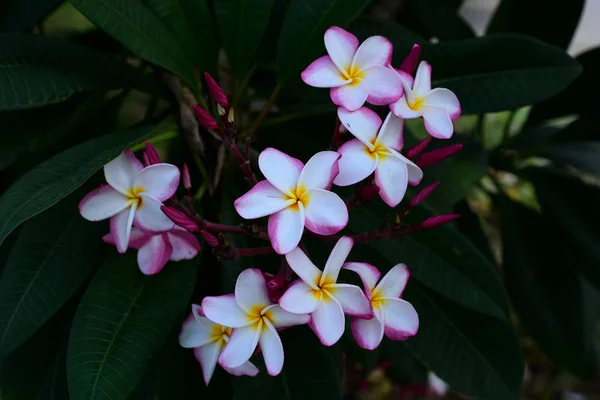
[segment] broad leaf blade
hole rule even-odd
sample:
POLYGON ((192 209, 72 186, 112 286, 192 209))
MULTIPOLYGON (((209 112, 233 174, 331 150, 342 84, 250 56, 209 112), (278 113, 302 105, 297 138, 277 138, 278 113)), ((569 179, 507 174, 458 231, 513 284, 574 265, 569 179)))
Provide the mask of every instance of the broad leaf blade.
POLYGON ((400 14, 401 22, 414 31, 428 38, 435 37, 441 41, 445 41, 467 39, 475 37, 474 31, 464 19, 459 15, 455 4, 451 4, 448 0, 407 0, 406 9, 400 14))
POLYGON ((63 0, 8 0, 4 17, 0 21, 0 32, 22 32, 28 30, 42 18, 49 13, 60 4, 63 0))
POLYGON ((575 141, 577 142, 558 143, 550 147, 539 152, 539 156, 550 159, 556 166, 563 168, 570 166, 574 167, 580 170, 593 175, 600 176, 600 164, 598 161, 600 157, 600 141, 575 141))
POLYGON ((212 74, 216 74, 218 55, 220 44, 217 40, 207 40, 207 38, 215 38, 217 35, 217 30, 215 24, 214 17, 209 7, 208 0, 179 0, 179 3, 187 18, 195 35, 196 39, 200 46, 196 51, 203 53, 203 57, 207 62, 202 70, 212 74))

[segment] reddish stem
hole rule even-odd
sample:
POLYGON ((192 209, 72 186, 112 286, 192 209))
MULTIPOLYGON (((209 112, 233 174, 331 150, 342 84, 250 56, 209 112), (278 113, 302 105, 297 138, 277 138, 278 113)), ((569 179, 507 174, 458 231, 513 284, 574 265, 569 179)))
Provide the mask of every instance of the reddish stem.
POLYGON ((234 258, 237 258, 247 256, 252 256, 268 254, 274 252, 274 249, 270 246, 265 246, 267 247, 252 248, 234 249, 234 258))
POLYGON ((339 118, 336 117, 336 122, 334 130, 332 137, 331 148, 332 150, 336 150, 341 146, 342 142, 342 133, 340 130, 341 123, 339 119, 339 118))

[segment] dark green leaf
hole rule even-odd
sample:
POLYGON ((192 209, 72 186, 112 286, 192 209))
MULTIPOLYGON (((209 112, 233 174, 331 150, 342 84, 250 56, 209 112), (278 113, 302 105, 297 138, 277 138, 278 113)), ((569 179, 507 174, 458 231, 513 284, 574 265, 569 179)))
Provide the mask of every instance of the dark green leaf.
POLYGON ((5 6, 6 10, 4 14, 4 18, 0 18, 0 32, 22 32, 30 28, 46 15, 59 5, 64 0, 8 0, 5 6))
POLYGON ((390 372, 392 378, 401 382, 406 382, 410 384, 421 385, 426 386, 428 382, 428 370, 406 347, 403 341, 393 341, 384 337, 379 349, 386 359, 390 361, 392 365, 390 372))
POLYGON ((50 207, 74 191, 104 165, 117 156, 128 146, 150 137, 160 131, 164 130, 164 126, 145 126, 128 131, 104 136, 91 140, 58 154, 37 166, 23 176, 4 192, 0 198, 0 244, 9 233, 23 222, 50 207))
POLYGON ((324 33, 331 26, 335 25, 344 28, 361 13, 372 0, 291 0, 284 21, 278 44, 277 67, 278 80, 281 84, 293 77, 299 80, 299 74, 304 69, 324 51, 324 33))
POLYGON ((179 0, 180 5, 187 17, 196 37, 196 41, 200 43, 200 47, 196 51, 203 53, 203 58, 209 61, 204 64, 204 71, 212 74, 216 74, 218 54, 221 43, 215 39, 206 39, 209 38, 216 38, 217 34, 217 30, 215 24, 214 17, 209 9, 208 0, 179 0))
POLYGON ((199 261, 188 261, 170 264, 157 276, 144 276, 140 272, 134 255, 122 256, 114 252, 102 265, 85 293, 75 317, 69 340, 67 360, 67 373, 72 400, 87 399, 125 399, 133 390, 144 373, 148 363, 163 344, 174 324, 181 317, 195 284, 199 261))
POLYGON ((461 215, 461 217, 457 222, 457 229, 471 241, 478 249, 478 250, 490 260, 493 261, 494 259, 487 236, 482 227, 481 219, 477 213, 473 211, 469 204, 465 199, 456 205, 454 209, 454 212, 461 215))
POLYGON ((467 39, 475 37, 473 30, 469 25, 458 13, 456 5, 446 0, 407 0, 406 9, 402 9, 401 21, 414 31, 428 38, 435 37, 441 41, 445 41, 467 39))
POLYGON ((66 357, 68 341, 68 329, 62 335, 61 341, 54 361, 47 373, 45 380, 37 397, 36 400, 60 400, 69 398, 66 371, 66 357))
POLYGON ((152 89, 152 83, 138 70, 112 57, 88 48, 73 44, 65 40, 42 35, 0 34, 0 109, 10 110, 37 107, 66 100, 76 93, 93 90, 104 90, 125 87, 134 87, 144 90, 152 89))
POLYGON ((599 176, 600 176, 600 141, 575 141, 577 142, 558 143, 537 153, 539 156, 550 159, 556 165, 561 167, 572 166, 582 171, 599 176))
POLYGON ((512 34, 492 35, 494 36, 424 46, 422 59, 427 60, 433 67, 433 86, 448 88, 455 92, 461 103, 463 112, 467 114, 499 111, 511 109, 536 103, 562 90, 577 77, 581 70, 580 65, 562 50, 529 37, 512 34))

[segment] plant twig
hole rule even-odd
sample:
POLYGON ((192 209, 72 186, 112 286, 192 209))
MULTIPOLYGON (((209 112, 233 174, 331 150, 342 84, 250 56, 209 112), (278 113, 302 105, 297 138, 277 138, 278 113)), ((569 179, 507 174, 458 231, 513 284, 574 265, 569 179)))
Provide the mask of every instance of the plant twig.
POLYGON ((252 126, 248 130, 247 135, 250 136, 254 134, 258 129, 268 114, 279 95, 282 85, 278 84, 274 89, 270 96, 263 107, 259 115, 252 126))

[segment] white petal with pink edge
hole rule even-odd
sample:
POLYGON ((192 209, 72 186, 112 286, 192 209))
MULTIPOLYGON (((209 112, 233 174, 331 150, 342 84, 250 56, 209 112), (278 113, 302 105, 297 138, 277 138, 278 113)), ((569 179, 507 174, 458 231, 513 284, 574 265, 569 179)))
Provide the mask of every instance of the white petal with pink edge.
POLYGON ((140 271, 146 275, 153 275, 161 271, 171 257, 173 251, 173 247, 164 234, 160 234, 152 237, 147 241, 145 245, 140 248, 137 255, 137 260, 140 271))
POLYGON ((143 192, 147 195, 161 202, 166 200, 173 196, 176 191, 179 184, 180 176, 180 171, 176 166, 164 163, 159 163, 144 168, 138 175, 134 182, 134 187, 139 187, 143 188, 143 192))
POLYGON ((256 325, 252 325, 240 328, 233 329, 229 341, 222 352, 219 358, 219 363, 228 368, 232 368, 237 367, 249 360, 257 346, 262 329, 264 328, 262 320, 256 325))
POLYGON ((391 112, 389 112, 381 128, 376 140, 376 144, 380 144, 388 148, 398 151, 403 147, 403 137, 404 119, 396 116, 391 112))
POLYGON ((300 313, 300 314, 289 312, 285 310, 279 305, 272 305, 268 310, 270 319, 274 327, 278 329, 285 328, 293 326, 305 324, 310 321, 310 316, 306 313, 300 313))
POLYGON ((410 276, 409 270, 405 264, 397 264, 384 276, 375 289, 377 292, 379 297, 392 298, 397 298, 401 296, 410 276))
POLYGON ((354 338, 360 347, 369 350, 373 350, 379 346, 384 334, 384 319, 383 315, 379 309, 375 310, 376 316, 370 319, 364 319, 356 318, 352 320, 351 327, 354 338))
POLYGON ((298 186, 302 186, 306 189, 323 189, 328 190, 332 184, 339 171, 338 162, 340 155, 339 153, 332 151, 321 151, 312 156, 305 165, 300 175, 298 182, 298 186))
POLYGON ((453 126, 452 121, 446 110, 442 108, 433 107, 429 106, 425 106, 423 116, 424 124, 427 131, 434 137, 440 139, 449 139, 453 133, 453 126))
POLYGON ((393 113, 398 117, 406 119, 412 119, 417 118, 423 115, 423 109, 416 111, 410 108, 407 102, 408 95, 412 93, 410 90, 405 88, 404 92, 404 96, 400 98, 396 101, 394 103, 390 104, 390 108, 393 113))
POLYGON ((326 49, 333 62, 340 72, 349 70, 356 52, 359 46, 359 41, 353 34, 337 26, 332 26, 324 33, 324 41, 326 49))
POLYGON ((258 160, 259 167, 264 176, 271 184, 282 192, 292 197, 293 193, 298 181, 301 172, 304 166, 301 161, 273 148, 267 148, 260 153, 258 160))
POLYGON ((82 217, 90 221, 97 221, 109 218, 124 210, 129 205, 127 197, 117 191, 108 185, 103 185, 89 192, 79 203, 79 210, 82 217))
POLYGON ((252 268, 248 268, 241 272, 237 279, 235 287, 235 296, 238 306, 248 314, 252 313, 254 309, 258 308, 263 309, 271 304, 268 294, 266 281, 260 270, 252 268))
POLYGON ((268 235, 272 246, 277 254, 286 254, 298 246, 304 230, 305 218, 305 211, 301 202, 297 203, 270 216, 268 222, 268 235))
POLYGON ((459 101, 457 97, 453 92, 448 89, 442 88, 434 88, 425 98, 423 103, 427 106, 431 106, 445 109, 449 115, 453 122, 461 113, 461 109, 459 101))
POLYGON ((318 285, 321 274, 321 270, 319 270, 299 247, 298 247, 286 254, 286 260, 293 271, 308 285, 314 289, 318 289, 318 285))
POLYGON ((250 324, 249 315, 241 309, 236 301, 234 294, 229 294, 227 295, 205 297, 202 302, 202 309, 207 318, 218 324, 234 328, 243 327, 250 324))
POLYGON ((175 227, 174 229, 166 233, 173 249, 170 260, 173 261, 177 261, 193 259, 197 255, 200 250, 200 244, 195 235, 182 229, 180 230, 175 227))
POLYGON ((399 76, 402 82, 402 83, 404 89, 408 88, 412 88, 414 83, 414 79, 412 75, 411 75, 405 71, 391 67, 391 64, 388 68, 392 68, 399 76))
POLYGON ((390 69, 383 66, 372 66, 364 71, 364 79, 368 85, 369 89, 369 94, 367 100, 369 103, 380 106, 387 105, 399 99, 403 93, 403 88, 401 80, 397 73, 390 69))
POLYGON ((134 223, 137 228, 150 233, 160 233, 168 231, 174 227, 174 223, 163 213, 161 209, 162 203, 155 199, 142 193, 140 196, 141 198, 141 203, 138 207, 135 216, 134 223))
POLYGON ((122 254, 126 252, 128 245, 133 222, 136 211, 134 206, 125 209, 119 213, 110 218, 110 232, 115 242, 118 252, 122 254))
POLYGON ((311 63, 301 74, 301 79, 307 84, 314 87, 325 88, 331 88, 346 85, 348 82, 342 75, 340 71, 333 62, 329 56, 322 56, 311 63))
POLYGON ((415 78, 413 86, 413 91, 417 97, 424 97, 431 89, 431 65, 425 61, 421 61, 415 75, 415 78))
POLYGON ((338 151, 342 155, 338 163, 339 167, 339 173, 333 182, 338 186, 348 186, 360 182, 372 174, 376 167, 378 162, 378 157, 376 153, 372 155, 369 151, 368 147, 358 139, 352 139, 341 146, 338 151))
POLYGON ((407 167, 408 179, 408 183, 413 186, 418 185, 421 181, 423 177, 423 171, 414 163, 412 161, 393 149, 388 149, 389 153, 393 156, 405 163, 407 167))
POLYGON ((282 369, 284 361, 284 355, 282 342, 277 332, 268 320, 265 320, 265 326, 263 328, 259 338, 259 342, 264 359, 268 374, 272 376, 278 375, 282 369))
POLYGON ((345 328, 345 323, 344 314, 341 305, 333 297, 325 296, 317 309, 311 315, 311 320, 309 325, 323 345, 331 346, 337 342, 341 337, 345 328))
POLYGON ((254 219, 270 215, 287 207, 295 201, 289 198, 282 192, 274 186, 268 180, 264 180, 259 182, 244 195, 235 200, 234 205, 235 209, 242 218, 249 219, 254 219))
POLYGON ((375 148, 372 145, 382 124, 381 118, 372 110, 363 107, 355 111, 350 111, 343 108, 338 108, 337 114, 340 121, 344 126, 351 133, 366 146, 371 149, 375 148))
POLYGON ((198 322, 192 312, 184 322, 178 338, 180 346, 186 348, 193 348, 205 345, 213 341, 211 337, 211 330, 204 325, 199 323, 198 322))
POLYGON ((255 376, 259 374, 259 369, 255 365, 248 361, 240 366, 231 368, 228 368, 222 365, 223 369, 232 375, 237 376, 255 376))
POLYGON ((353 60, 353 66, 361 71, 373 66, 387 66, 391 60, 393 49, 392 43, 389 40, 382 36, 373 36, 368 38, 361 44, 357 50, 353 60))
POLYGON ((126 149, 124 152, 104 166, 104 173, 106 181, 116 190, 125 195, 128 195, 128 190, 132 187, 136 177, 143 168, 143 164, 138 160, 130 149, 126 149))
POLYGON ((350 111, 354 111, 357 110, 363 106, 368 97, 369 91, 368 85, 363 79, 355 78, 352 82, 344 86, 332 88, 330 92, 330 97, 333 103, 343 107, 350 111))
POLYGON ((344 236, 337 241, 326 262, 323 273, 320 280, 320 285, 324 285, 326 283, 334 283, 338 280, 339 273, 354 244, 352 237, 344 236))
POLYGON ((285 310, 291 313, 300 314, 311 313, 315 311, 319 305, 321 299, 321 295, 320 291, 316 291, 299 278, 291 284, 279 300, 279 304, 283 310, 285 310))
POLYGON ((214 342, 194 349, 194 354, 196 358, 202 367, 203 377, 205 384, 208 385, 211 379, 215 369, 219 355, 221 351, 221 347, 219 343, 214 342))
POLYGON ((402 200, 406 192, 408 183, 408 176, 406 163, 389 154, 388 156, 381 158, 375 172, 375 181, 380 190, 379 192, 380 196, 385 203, 391 207, 397 206, 402 200))
POLYGON ((382 310, 385 318, 385 335, 393 340, 404 340, 416 334, 419 326, 419 320, 417 312, 411 304, 401 299, 386 298, 382 306, 382 310))
POLYGON ((328 286, 326 290, 331 292, 332 294, 342 307, 344 314, 356 317, 367 319, 373 317, 373 310, 370 302, 366 297, 361 289, 357 286, 349 284, 336 284, 328 286))
POLYGON ((370 264, 362 262, 348 262, 343 265, 343 269, 346 269, 357 273, 361 279, 367 293, 370 297, 370 292, 374 289, 381 275, 379 270, 374 266, 370 264))
POLYGON ((307 192, 309 199, 305 207, 305 225, 308 230, 321 235, 329 235, 334 234, 342 230, 348 224, 348 212, 347 207, 343 200, 336 194, 326 190, 316 189, 312 189, 307 192))

